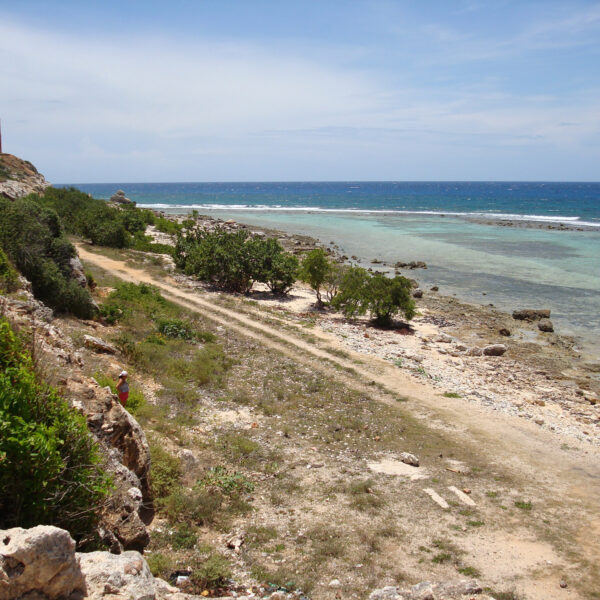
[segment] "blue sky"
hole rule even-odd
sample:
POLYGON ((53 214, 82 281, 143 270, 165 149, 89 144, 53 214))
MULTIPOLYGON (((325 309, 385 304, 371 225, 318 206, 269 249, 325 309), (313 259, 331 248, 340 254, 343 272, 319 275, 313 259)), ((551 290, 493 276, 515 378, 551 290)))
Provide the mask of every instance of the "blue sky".
POLYGON ((5 150, 31 160, 53 182, 312 180, 600 180, 600 2, 454 1, 265 0, 71 1, 0 1, 0 112, 5 150))

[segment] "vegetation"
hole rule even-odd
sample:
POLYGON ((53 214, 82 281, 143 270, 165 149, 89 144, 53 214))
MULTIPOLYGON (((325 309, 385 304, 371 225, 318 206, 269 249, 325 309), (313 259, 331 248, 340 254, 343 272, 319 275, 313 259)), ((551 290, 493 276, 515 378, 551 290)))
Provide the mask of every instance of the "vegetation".
POLYGON ((218 227, 215 231, 196 229, 179 236, 175 250, 175 262, 188 275, 192 275, 203 281, 209 282, 218 289, 229 292, 246 293, 250 291, 254 282, 263 282, 275 293, 286 294, 295 282, 298 262, 294 256, 285 252, 277 240, 253 237, 245 230, 230 232, 218 227))
POLYGON ((393 317, 401 312, 409 320, 415 315, 415 305, 411 295, 411 281, 401 276, 390 278, 381 273, 372 274, 360 267, 349 267, 345 273, 340 284, 338 293, 333 297, 331 303, 334 308, 341 310, 346 317, 351 318, 369 313, 372 319, 379 325, 386 326, 390 324, 393 317))
POLYGON ((4 251, 0 247, 0 293, 9 293, 15 291, 18 286, 18 273, 9 260, 4 251))
POLYGON ((71 259, 76 256, 75 249, 66 238, 59 217, 55 211, 30 200, 23 199, 12 202, 0 198, 0 247, 15 267, 31 282, 34 296, 59 312, 68 312, 82 318, 92 318, 97 310, 87 289, 82 287, 72 277, 71 259))
POLYGON ((301 280, 309 284, 316 294, 317 298, 317 306, 321 307, 323 304, 321 294, 321 290, 325 283, 332 268, 332 263, 323 249, 317 248, 307 253, 301 265, 299 275, 301 280))
POLYGON ((86 420, 71 409, 55 390, 40 381, 35 372, 33 361, 21 338, 3 317, 0 321, 0 527, 7 528, 15 526, 28 527, 40 524, 50 524, 65 528, 77 539, 90 535, 102 504, 110 489, 110 480, 102 470, 97 446, 87 431, 86 420))

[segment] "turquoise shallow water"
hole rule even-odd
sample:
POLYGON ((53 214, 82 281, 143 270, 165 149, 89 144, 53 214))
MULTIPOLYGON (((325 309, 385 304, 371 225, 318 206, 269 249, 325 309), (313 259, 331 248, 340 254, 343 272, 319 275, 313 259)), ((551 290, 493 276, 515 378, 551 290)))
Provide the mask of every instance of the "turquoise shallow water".
POLYGON ((354 215, 350 214, 220 210, 203 212, 226 220, 232 218, 245 223, 275 228, 292 233, 304 233, 318 238, 326 243, 334 241, 347 256, 357 255, 366 266, 375 258, 388 262, 422 260, 428 264, 428 269, 410 272, 426 286, 439 285, 442 293, 455 294, 461 299, 483 303, 493 303, 500 309, 511 311, 516 308, 535 307, 550 308, 557 330, 581 338, 584 351, 595 356, 600 354, 596 339, 600 329, 600 234, 594 231, 564 231, 494 226, 470 222, 459 218, 432 216, 354 215))

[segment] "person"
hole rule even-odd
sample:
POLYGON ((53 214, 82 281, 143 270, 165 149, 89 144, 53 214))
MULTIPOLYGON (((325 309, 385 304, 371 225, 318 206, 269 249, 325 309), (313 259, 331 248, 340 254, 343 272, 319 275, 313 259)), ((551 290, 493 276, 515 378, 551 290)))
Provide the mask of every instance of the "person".
POLYGON ((129 385, 127 379, 128 373, 123 370, 119 375, 119 379, 116 387, 118 394, 119 399, 123 407, 126 406, 129 394, 129 385))

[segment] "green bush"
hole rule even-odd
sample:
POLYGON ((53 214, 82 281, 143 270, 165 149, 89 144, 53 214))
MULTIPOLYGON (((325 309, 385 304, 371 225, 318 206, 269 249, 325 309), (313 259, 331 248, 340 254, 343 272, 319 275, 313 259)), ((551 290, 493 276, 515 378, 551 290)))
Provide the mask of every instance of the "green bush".
POLYGON ((151 469, 151 483, 153 495, 157 499, 168 497, 179 485, 179 481, 181 476, 181 465, 179 459, 175 456, 166 451, 163 447, 156 443, 150 443, 151 469))
POLYGON ((68 188, 50 188, 46 189, 42 196, 31 195, 30 198, 45 208, 49 208, 56 212, 63 222, 67 232, 88 238, 94 244, 119 248, 123 248, 135 245, 134 240, 135 236, 142 235, 148 224, 153 224, 155 218, 152 212, 146 209, 139 209, 133 205, 114 206, 102 200, 92 198, 91 196, 72 187, 68 188))
POLYGON ((12 202, 0 199, 0 246, 14 265, 31 283, 34 296, 59 312, 69 312, 81 318, 91 318, 96 314, 97 310, 87 289, 81 287, 71 276, 72 269, 69 263, 70 259, 75 256, 75 250, 65 237, 58 216, 55 211, 45 208, 30 200, 23 199, 12 202))
POLYGON ((224 584, 231 576, 231 569, 228 560, 223 556, 217 553, 213 553, 197 567, 193 569, 191 577, 193 583, 203 588, 212 588, 224 584))
POLYGON ((415 305, 411 293, 411 282, 406 278, 399 276, 388 278, 383 273, 369 274, 365 269, 358 267, 350 267, 342 279, 338 293, 332 298, 331 305, 338 310, 341 310, 346 317, 351 318, 369 313, 372 319, 381 326, 386 326, 390 324, 394 316, 401 312, 409 320, 415 315, 415 305))
POLYGON ((325 251, 320 248, 316 248, 307 253, 300 266, 299 276, 301 280, 309 284, 316 294, 317 298, 317 306, 323 306, 321 294, 321 290, 332 268, 332 264, 325 251))
POLYGON ((9 293, 15 291, 18 287, 18 273, 12 265, 1 247, 0 249, 0 293, 9 293))
POLYGON ((41 524, 50 524, 65 528, 77 539, 90 534, 97 519, 100 509, 111 487, 110 480, 102 469, 97 446, 88 432, 85 419, 69 407, 56 391, 37 379, 30 355, 6 319, 0 319, 0 527, 7 528, 16 526, 29 527, 41 524))
POLYGON ((192 527, 186 524, 180 524, 176 529, 172 536, 170 541, 172 546, 175 550, 189 550, 194 548, 198 541, 196 530, 192 527))
POLYGON ((285 252, 277 240, 253 238, 246 230, 229 232, 222 228, 211 231, 200 229, 192 230, 178 237, 175 252, 175 262, 186 274, 196 276, 199 280, 209 282, 219 289, 230 292, 247 293, 255 281, 266 283, 274 293, 287 293, 295 281, 298 264, 296 257, 285 252))
POLYGON ((254 484, 250 481, 242 474, 236 472, 230 473, 225 466, 217 466, 210 469, 196 484, 200 488, 216 488, 224 494, 229 496, 233 495, 237 495, 245 493, 251 493, 254 489, 254 484))
POLYGON ((195 334, 194 329, 191 324, 179 319, 157 319, 157 328, 159 332, 169 338, 188 340, 191 340, 195 338, 195 334))

